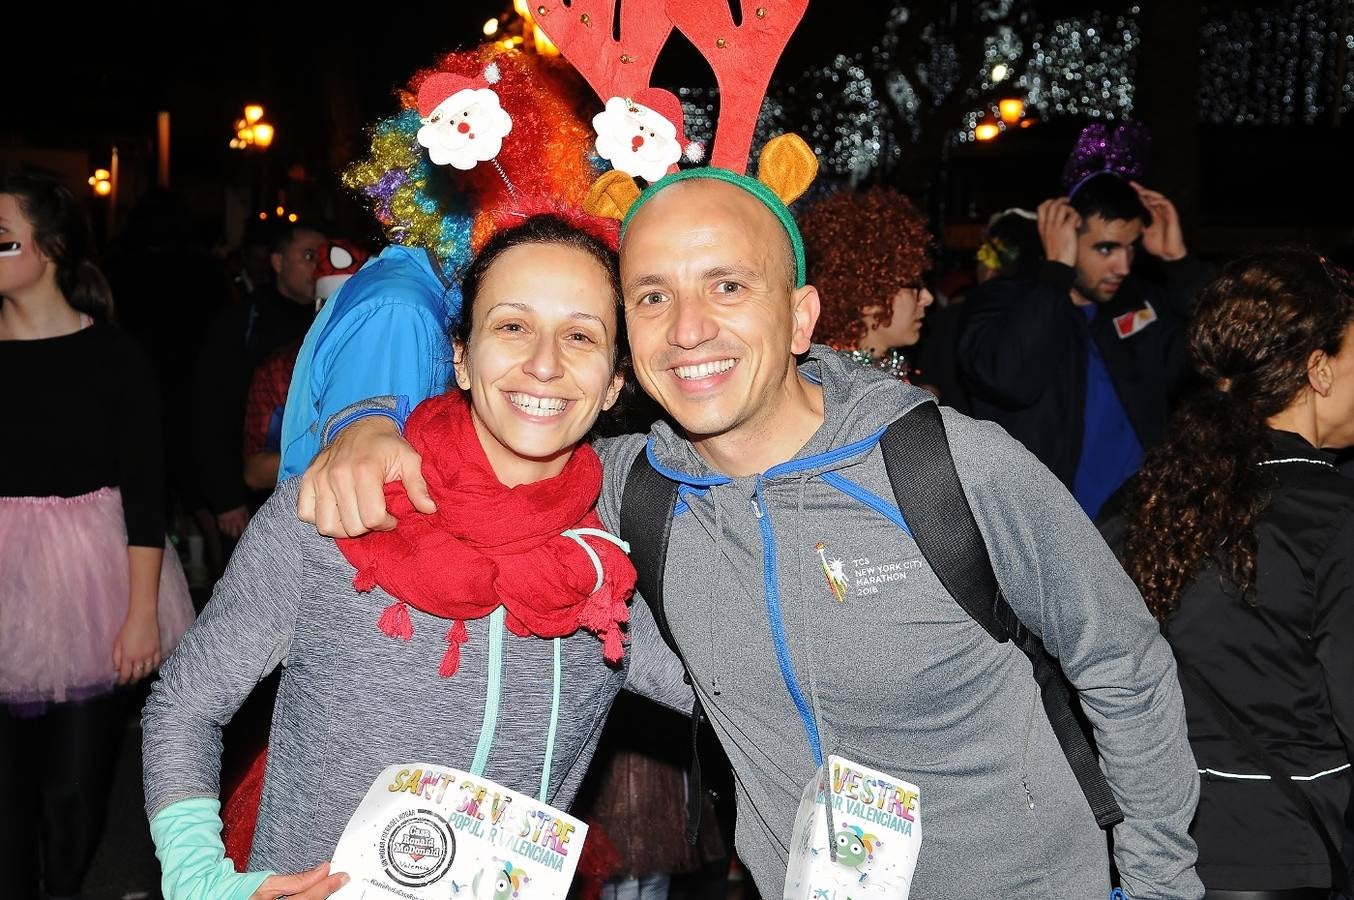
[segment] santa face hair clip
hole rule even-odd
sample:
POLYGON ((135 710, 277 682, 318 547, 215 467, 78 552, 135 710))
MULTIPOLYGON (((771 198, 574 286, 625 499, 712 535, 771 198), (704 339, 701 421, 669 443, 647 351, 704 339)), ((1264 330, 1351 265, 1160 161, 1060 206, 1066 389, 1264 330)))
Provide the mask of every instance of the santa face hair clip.
POLYGON ((493 160, 501 151, 503 140, 513 128, 511 118, 501 105, 498 95, 490 86, 499 80, 498 67, 492 63, 478 80, 443 72, 428 77, 419 89, 417 101, 422 124, 417 133, 417 142, 429 151, 429 157, 435 165, 449 165, 459 170, 470 170, 479 163, 493 160))
POLYGON ((678 161, 700 162, 704 149, 701 143, 686 140, 680 100, 668 90, 646 88, 636 92, 632 98, 613 97, 607 100, 604 111, 594 117, 592 123, 597 135, 596 148, 598 155, 608 161, 615 170, 652 182, 677 169, 678 161))
POLYGON ((16 256, 21 253, 21 243, 18 241, 10 241, 6 242, 0 242, 0 257, 7 257, 16 256))

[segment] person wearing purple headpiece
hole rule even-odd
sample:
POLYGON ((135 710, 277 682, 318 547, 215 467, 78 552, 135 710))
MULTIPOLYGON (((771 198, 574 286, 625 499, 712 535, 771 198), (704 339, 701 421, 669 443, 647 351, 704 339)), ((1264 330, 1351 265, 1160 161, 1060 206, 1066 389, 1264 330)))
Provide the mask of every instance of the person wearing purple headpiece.
POLYGON ((1168 197, 1140 185, 1148 141, 1144 128, 1130 121, 1111 133, 1103 124, 1085 128, 1062 176, 1067 195, 1045 201, 1038 207, 1038 228, 1046 260, 1033 278, 995 278, 974 291, 960 344, 960 366, 972 392, 975 415, 997 422, 1029 448, 1071 491, 1091 518, 1137 469, 1145 449, 1163 437, 1168 417, 1168 397, 1185 371, 1183 334, 1196 290, 1206 279, 1209 269, 1188 255, 1178 213, 1168 197), (1139 248, 1159 261, 1164 283, 1150 281, 1133 272, 1139 248))

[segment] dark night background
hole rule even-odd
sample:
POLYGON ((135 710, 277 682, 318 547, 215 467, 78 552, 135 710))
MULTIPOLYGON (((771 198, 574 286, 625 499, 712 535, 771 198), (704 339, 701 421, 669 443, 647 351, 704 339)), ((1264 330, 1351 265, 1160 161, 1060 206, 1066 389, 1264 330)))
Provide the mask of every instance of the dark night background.
MULTIPOLYGON (((442 52, 476 45, 486 18, 511 15, 510 0, 462 0, 438 5, 353 6, 345 15, 336 8, 254 3, 203 7, 44 13, 15 31, 32 37, 11 56, 0 134, 0 160, 38 161, 75 175, 106 166, 111 145, 121 151, 122 194, 113 231, 154 177, 156 111, 172 114, 172 186, 190 200, 204 237, 215 244, 223 237, 222 183, 252 183, 261 208, 280 187, 290 207, 377 239, 371 221, 338 184, 337 172, 366 148, 362 127, 396 111, 393 90, 442 52), (278 135, 265 154, 234 152, 227 147, 235 120, 246 102, 262 103, 278 135)), ((1038 2, 1015 5, 1044 22, 1090 13, 1132 14, 1140 30, 1132 116, 1145 120, 1155 136, 1148 180, 1175 198, 1201 247, 1219 253, 1277 239, 1309 240, 1339 253, 1349 241, 1353 146, 1347 116, 1322 113, 1312 124, 1216 124, 1200 111, 1198 62, 1205 21, 1256 6, 1238 2, 1193 6, 1173 4, 1038 2)), ((947 134, 959 129, 965 97, 934 111, 895 162, 872 169, 867 178, 893 183, 922 200, 944 226, 984 221, 990 212, 1016 204, 1030 207, 1056 191, 1057 171, 1085 116, 1040 114, 1039 127, 1009 132, 990 144, 966 143, 941 151, 947 134)), ((871 56, 890 13, 903 5, 881 0, 814 0, 777 69, 772 96, 838 54, 871 56)), ((928 51, 921 25, 933 19, 958 36, 987 28, 978 10, 1012 3, 910 3, 911 53, 928 51)), ((674 34, 654 75, 660 87, 713 87, 713 77, 695 50, 674 34)), ((1346 31, 1354 0, 1272 3, 1265 15, 1300 20, 1318 6, 1346 31)))
MULTIPOLYGON (((1307 243, 1354 267, 1354 0, 1231 0, 1196 5, 1178 0, 910 0, 814 0, 778 65, 767 106, 781 108, 772 124, 804 133, 825 162, 822 182, 883 182, 907 192, 929 212, 942 249, 938 277, 968 269, 988 215, 1015 205, 1031 209, 1059 191, 1058 176, 1079 130, 1090 121, 1140 118, 1154 135, 1146 182, 1176 201, 1191 251, 1215 261, 1283 242, 1307 243), (969 139, 976 122, 1012 92, 1026 100, 1027 128, 1013 127, 986 144, 969 139), (879 145, 856 166, 844 150, 871 127, 879 145), (1005 38, 1013 76, 997 86, 987 75, 1005 38)), ((171 188, 182 208, 173 236, 218 268, 238 246, 246 224, 283 203, 303 219, 325 221, 340 235, 384 242, 372 215, 339 182, 339 172, 367 150, 364 128, 397 111, 396 89, 444 52, 478 46, 486 19, 515 22, 512 0, 454 0, 438 4, 384 3, 314 4, 269 3, 76 5, 23 3, 6 11, 0 70, 0 166, 36 164, 56 171, 83 193, 113 264, 135 251, 133 213, 156 187, 156 113, 171 114, 171 188), (277 136, 267 151, 236 151, 227 147, 246 103, 262 104, 277 136), (94 196, 84 182, 96 168, 108 168, 113 146, 119 149, 119 203, 94 196)), ((214 309, 198 282, 146 266, 146 282, 161 305, 120 305, 121 322, 156 346, 168 410, 185 415, 197 343, 214 309)), ((107 833, 85 895, 93 900, 144 900, 155 897, 158 872, 141 807, 139 727, 129 718, 107 833)), ((674 89, 713 89, 713 74, 695 49, 674 33, 655 70, 654 85, 674 89)), ((188 467, 188 456, 171 457, 171 466, 188 467)))

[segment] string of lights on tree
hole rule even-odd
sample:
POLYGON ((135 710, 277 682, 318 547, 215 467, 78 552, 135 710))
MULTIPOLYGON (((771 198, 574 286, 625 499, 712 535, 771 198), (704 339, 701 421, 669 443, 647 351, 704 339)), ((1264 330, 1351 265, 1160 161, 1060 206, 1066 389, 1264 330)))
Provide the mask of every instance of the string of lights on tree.
MULTIPOLYGON (((984 123, 1000 131, 1018 124, 1004 121, 993 99, 1005 92, 1023 101, 1029 115, 1117 120, 1131 115, 1141 39, 1137 5, 1119 13, 1093 12, 1041 23, 1033 13, 1033 4, 1003 0, 978 5, 977 19, 988 27, 980 64, 966 73, 959 49, 960 36, 932 22, 921 26, 919 45, 930 51, 918 64, 901 56, 902 34, 913 25, 912 4, 896 4, 888 14, 879 42, 867 53, 838 56, 784 84, 775 84, 759 121, 756 148, 776 134, 792 129, 809 140, 828 171, 853 177, 897 162, 908 144, 930 137, 926 113, 956 95, 968 101, 956 121, 937 123, 956 144, 976 140, 984 123)), ((1201 60, 1199 108, 1202 121, 1220 124, 1313 125, 1354 111, 1354 5, 1347 0, 1304 0, 1296 3, 1248 9, 1206 9, 1200 36, 1201 60)), ((691 137, 704 140, 712 133, 717 100, 712 90, 687 88, 680 91, 691 137)))
POLYGON ((1207 15, 1201 42, 1200 112, 1205 121, 1217 124, 1312 125, 1325 121, 1337 125, 1341 116, 1354 112, 1354 5, 1347 0, 1305 0, 1280 7, 1230 8, 1207 15))
MULTIPOLYGON (((1133 80, 1139 38, 1135 6, 1122 16, 1095 12, 1040 24, 1028 3, 1000 0, 977 4, 975 18, 986 28, 978 60, 964 58, 962 28, 915 21, 912 4, 895 4, 889 12, 878 43, 869 52, 838 56, 782 85, 774 84, 760 120, 755 147, 782 131, 792 130, 807 138, 827 170, 839 175, 858 177, 882 165, 896 163, 908 145, 930 137, 931 112, 961 102, 957 116, 940 125, 954 143, 980 139, 1020 125, 1023 112, 1005 116, 999 106, 1003 93, 1045 116, 1122 117, 1132 112, 1133 80)), ((713 91, 691 87, 680 91, 689 134, 697 140, 712 132, 717 101, 713 91)))
MULTIPOLYGON (((1135 80, 1141 47, 1140 6, 1043 20, 1035 0, 979 0, 967 8, 964 20, 933 15, 938 4, 913 1, 889 6, 878 41, 868 52, 836 55, 831 61, 773 83, 759 118, 753 152, 777 134, 793 130, 810 142, 826 170, 839 176, 859 178, 876 169, 894 166, 911 144, 934 140, 938 132, 954 144, 987 139, 1042 118, 1123 119, 1133 113, 1135 80)), ((1237 4, 1205 9, 1200 34, 1200 120, 1220 124, 1280 125, 1334 123, 1354 110, 1354 3, 1349 0, 1289 0, 1258 7, 1237 4)), ((710 144, 714 131, 718 97, 712 87, 679 87, 688 137, 710 144)), ((518 16, 504 15, 500 37, 520 33, 530 46, 529 18, 516 0, 518 16)))

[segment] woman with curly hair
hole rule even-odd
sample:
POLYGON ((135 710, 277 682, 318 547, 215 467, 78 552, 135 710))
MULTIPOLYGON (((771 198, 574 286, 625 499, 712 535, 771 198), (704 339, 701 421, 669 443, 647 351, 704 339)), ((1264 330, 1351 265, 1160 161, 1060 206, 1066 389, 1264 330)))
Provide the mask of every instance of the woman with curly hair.
POLYGON ((862 192, 843 190, 815 204, 800 219, 810 283, 818 288, 822 306, 814 337, 860 363, 881 368, 907 380, 910 370, 904 350, 918 343, 926 310, 935 299, 922 280, 932 266, 932 239, 926 219, 905 196, 891 189, 875 188, 862 192))
POLYGON ((1277 251, 1237 261, 1203 290, 1188 337, 1193 363, 1207 386, 1179 409, 1169 440, 1151 452, 1131 487, 1120 555, 1176 652, 1191 738, 1203 785, 1193 832, 1199 848, 1198 870, 1211 898, 1322 897, 1348 881, 1339 850, 1354 755, 1354 500, 1354 483, 1336 472, 1331 451, 1354 444, 1354 282, 1309 252, 1277 251))

